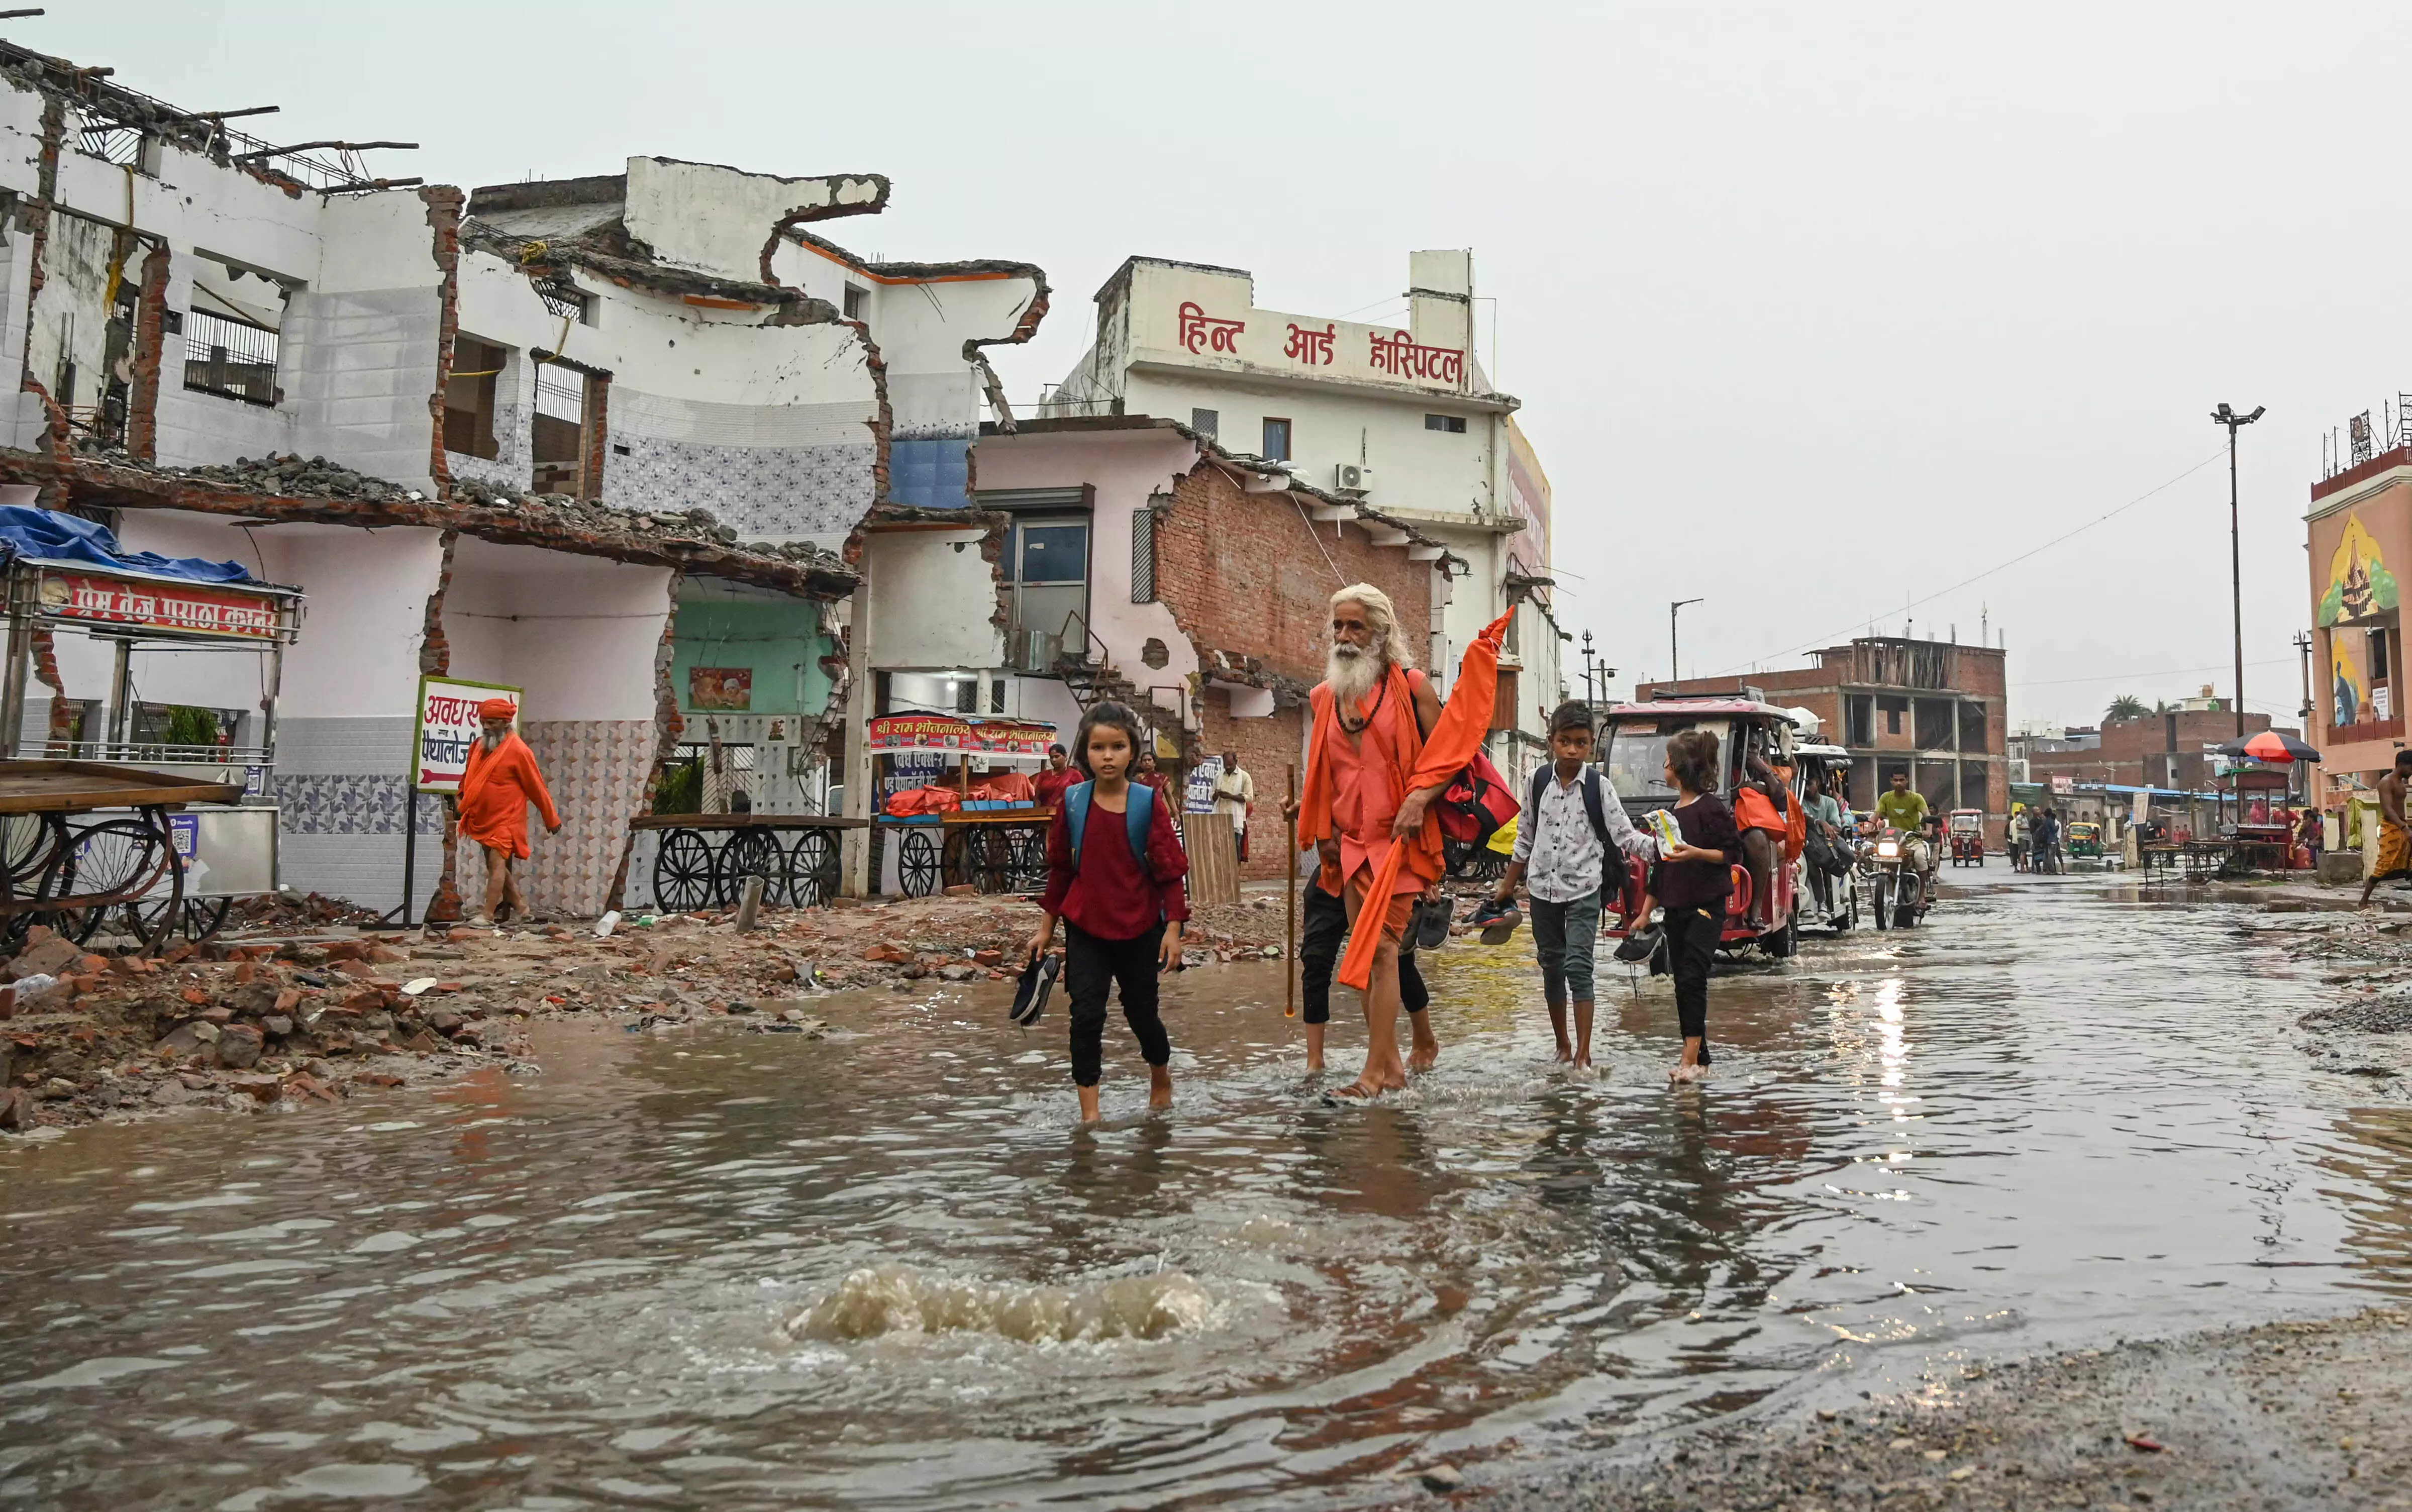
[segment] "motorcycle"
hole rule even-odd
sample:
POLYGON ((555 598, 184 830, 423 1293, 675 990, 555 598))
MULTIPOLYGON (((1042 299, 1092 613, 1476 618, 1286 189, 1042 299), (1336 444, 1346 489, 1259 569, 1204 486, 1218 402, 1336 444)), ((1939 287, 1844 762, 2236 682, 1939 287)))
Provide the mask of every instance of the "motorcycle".
POLYGON ((1879 930, 1911 928, 1920 920, 1932 890, 1925 873, 1924 844, 1917 836, 1888 827, 1861 845, 1860 876, 1868 882, 1875 925, 1879 930))

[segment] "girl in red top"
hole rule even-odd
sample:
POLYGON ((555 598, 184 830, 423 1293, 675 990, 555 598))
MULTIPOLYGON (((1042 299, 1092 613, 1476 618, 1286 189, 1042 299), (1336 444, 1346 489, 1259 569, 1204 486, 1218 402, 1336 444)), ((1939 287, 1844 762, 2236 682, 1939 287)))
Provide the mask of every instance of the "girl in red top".
POLYGON ((1131 768, 1140 746, 1140 725, 1129 708, 1109 700, 1092 707, 1077 729, 1072 755, 1085 775, 1088 813, 1078 860, 1074 858, 1069 821, 1076 787, 1057 808, 1048 841, 1049 884, 1043 902, 1046 916, 1028 942, 1027 957, 1035 961, 1050 948, 1059 916, 1066 928, 1064 976, 1069 1000, 1071 1061, 1082 1122, 1098 1119, 1102 1039, 1108 995, 1118 983, 1125 1015, 1151 1072, 1150 1107, 1170 1106, 1169 1043, 1158 1011, 1158 973, 1180 962, 1186 860, 1179 843, 1171 805, 1152 790, 1144 856, 1134 854, 1126 817, 1136 798, 1131 768))

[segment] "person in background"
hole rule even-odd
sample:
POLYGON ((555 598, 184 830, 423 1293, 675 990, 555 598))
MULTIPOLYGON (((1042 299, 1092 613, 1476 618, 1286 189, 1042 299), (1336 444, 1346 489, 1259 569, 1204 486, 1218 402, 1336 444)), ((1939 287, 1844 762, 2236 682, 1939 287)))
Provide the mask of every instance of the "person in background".
POLYGON ((1790 793, 1754 743, 1746 746, 1744 777, 1736 786, 1733 813, 1743 833, 1744 852, 1752 879, 1752 917, 1762 929, 1775 927, 1776 870, 1788 846, 1790 793))
POLYGON ((1248 856, 1248 821, 1253 810, 1255 789, 1254 777, 1242 767, 1236 751, 1226 751, 1222 756, 1221 771, 1214 784, 1214 809, 1230 819, 1234 834, 1237 858, 1244 862, 1248 856))
POLYGON ((2392 768, 2376 784, 2379 811, 2378 850, 2375 864, 2361 892, 2360 904, 2366 907, 2378 882, 2412 874, 2412 828, 2407 828, 2405 800, 2407 775, 2412 775, 2412 748, 2396 751, 2392 768))
POLYGON ((1129 768, 1142 738, 1131 710, 1106 700, 1085 713, 1073 742, 1088 781, 1069 788, 1050 827, 1044 918, 1026 945, 1025 959, 1035 962, 1048 952, 1060 917, 1067 930, 1063 976, 1069 999, 1070 1055, 1081 1122, 1097 1121, 1106 1001, 1118 985, 1125 1017, 1151 1071, 1150 1107, 1170 1106, 1169 1040, 1158 1010, 1158 976, 1181 962, 1181 925, 1187 916, 1184 881, 1188 864, 1176 838, 1174 813, 1158 793, 1131 779, 1129 768), (1136 844, 1130 834, 1132 803, 1144 803, 1143 844, 1136 844), (1087 811, 1077 850, 1070 824, 1072 810, 1087 811))
POLYGON ((1177 815, 1183 811, 1169 776, 1160 771, 1152 741, 1140 747, 1137 762, 1130 780, 1145 784, 1156 789, 1159 797, 1170 805, 1170 811, 1177 815))
POLYGON ((2037 806, 2032 812, 2029 832, 2030 871, 2041 873, 2058 873, 2059 824, 2057 813, 2048 806, 2037 806))
POLYGON ((1046 767, 1032 779, 1034 800, 1040 808, 1059 808, 1063 793, 1081 780, 1081 773, 1069 766, 1066 746, 1059 744, 1050 744, 1046 767))
POLYGON ((2024 805, 2014 808, 2008 830, 2008 848, 2014 871, 2026 871, 2029 841, 2029 822, 2024 805))
POLYGON ((1713 791, 1719 767, 1717 736, 1711 731, 1696 728, 1678 732, 1667 741, 1666 777, 1679 794, 1671 810, 1683 843, 1665 852, 1654 873, 1652 891, 1661 903, 1684 1048, 1670 1081, 1695 1081, 1712 1062, 1704 1038, 1708 984, 1717 945, 1721 938, 1730 888, 1730 868, 1743 860, 1743 838, 1730 810, 1713 791))
POLYGON ((480 705, 481 735, 472 745, 457 796, 459 833, 481 846, 487 858, 487 883, 483 911, 471 923, 499 923, 514 914, 524 917, 528 908, 512 873, 512 861, 530 858, 526 814, 531 803, 537 808, 549 833, 558 834, 563 824, 531 750, 513 728, 518 708, 509 700, 496 697, 480 705))
POLYGON ((1803 805, 1810 834, 1820 844, 1811 844, 1809 872, 1813 893, 1819 912, 1830 917, 1834 913, 1832 872, 1819 862, 1821 854, 1842 854, 1848 843, 1845 817, 1841 805, 1826 789, 1826 778, 1821 774, 1809 777, 1803 805))

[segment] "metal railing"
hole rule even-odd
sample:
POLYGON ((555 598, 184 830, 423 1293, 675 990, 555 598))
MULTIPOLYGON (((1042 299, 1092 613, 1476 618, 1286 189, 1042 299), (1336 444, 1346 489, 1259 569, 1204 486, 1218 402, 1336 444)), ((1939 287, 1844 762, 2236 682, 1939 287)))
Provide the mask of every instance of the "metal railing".
POLYGON ((185 344, 184 388, 272 408, 278 403, 277 368, 281 336, 273 330, 197 309, 184 314, 184 335, 185 344))

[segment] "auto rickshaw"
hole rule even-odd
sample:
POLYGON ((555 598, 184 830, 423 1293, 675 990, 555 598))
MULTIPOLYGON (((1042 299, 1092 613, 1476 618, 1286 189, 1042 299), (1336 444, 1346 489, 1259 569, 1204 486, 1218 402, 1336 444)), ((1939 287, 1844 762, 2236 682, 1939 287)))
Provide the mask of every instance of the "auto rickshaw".
MULTIPOLYGON (((1599 739, 1601 774, 1637 823, 1647 813, 1670 806, 1676 797, 1664 776, 1667 741, 1681 730, 1701 728, 1718 736, 1719 771, 1716 793, 1730 802, 1743 771, 1744 749, 1758 748, 1772 765, 1794 765, 1795 724, 1786 711, 1753 697, 1667 698, 1612 705, 1606 712, 1599 739)), ((1747 866, 1734 865, 1719 948, 1733 951, 1754 944, 1777 959, 1793 955, 1798 947, 1800 901, 1795 867, 1780 860, 1774 869, 1773 928, 1763 928, 1753 919, 1753 879, 1747 866)), ((1613 911, 1606 922, 1606 934, 1620 939, 1648 923, 1636 917, 1647 886, 1647 868, 1639 860, 1628 860, 1621 897, 1608 899, 1613 911)))
POLYGON ((1984 866, 1983 811, 1976 809, 1956 809, 1949 812, 1948 828, 1951 860, 1954 867, 1967 864, 1984 866))
POLYGON ((2070 821, 2066 827, 2065 846, 2066 855, 2072 859, 2089 859, 2099 861, 2104 854, 2100 824, 2091 821, 2070 821))

